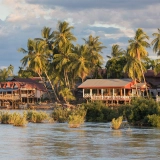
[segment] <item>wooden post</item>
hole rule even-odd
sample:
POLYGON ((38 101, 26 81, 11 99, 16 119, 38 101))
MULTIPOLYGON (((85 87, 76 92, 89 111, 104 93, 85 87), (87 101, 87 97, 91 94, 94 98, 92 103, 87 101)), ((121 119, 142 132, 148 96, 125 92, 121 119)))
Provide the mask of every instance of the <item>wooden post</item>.
POLYGON ((101 94, 103 100, 103 89, 101 89, 101 94))
POLYGON ((92 100, 92 89, 90 89, 90 96, 92 100))
POLYGON ((83 99, 84 97, 84 88, 83 90, 83 99))

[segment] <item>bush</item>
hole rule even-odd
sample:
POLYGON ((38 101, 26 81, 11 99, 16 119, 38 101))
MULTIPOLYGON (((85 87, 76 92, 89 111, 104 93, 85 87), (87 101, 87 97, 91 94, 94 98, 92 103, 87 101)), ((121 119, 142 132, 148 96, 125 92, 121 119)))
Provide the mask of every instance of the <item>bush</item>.
POLYGON ((117 107, 116 109, 112 109, 108 107, 103 103, 101 101, 97 101, 95 102, 91 102, 87 104, 83 104, 83 105, 86 109, 87 110, 86 119, 87 122, 108 122, 112 120, 112 119, 116 117, 117 118, 119 117, 119 113, 117 107))
POLYGON ((78 127, 82 124, 84 123, 85 119, 86 112, 84 108, 82 107, 83 108, 78 108, 72 111, 68 118, 69 127, 73 128, 77 128, 78 127))
POLYGON ((50 121, 50 119, 49 115, 45 112, 39 111, 41 112, 35 111, 28 111, 27 114, 27 119, 29 122, 38 123, 42 123, 44 121, 50 121))
POLYGON ((123 117, 124 116, 121 116, 117 118, 118 119, 113 118, 111 124, 112 122, 112 129, 120 129, 122 123, 123 117))
POLYGON ((4 124, 13 124, 13 120, 11 119, 13 119, 13 115, 11 113, 7 112, 1 112, 1 123, 4 124))
POLYGON ((149 115, 158 114, 160 113, 160 109, 158 105, 153 99, 137 98, 136 99, 132 101, 132 103, 131 107, 127 108, 125 112, 126 112, 126 116, 128 121, 129 122, 135 125, 148 125, 148 120, 147 116, 149 115))
POLYGON ((1 123, 4 124, 13 124, 15 126, 25 126, 27 124, 26 115, 24 114, 22 115, 19 113, 14 112, 14 113, 5 112, 1 112, 1 117, 0 115, 1 119, 0 117, 1 121, 1 123))
POLYGON ((20 113, 16 113, 15 117, 14 115, 14 120, 13 125, 16 126, 24 126, 29 122, 26 120, 26 116, 25 112, 22 116, 20 113))
POLYGON ((61 108, 57 108, 56 110, 55 108, 52 114, 52 118, 54 119, 54 121, 60 122, 58 123, 62 123, 66 122, 70 113, 70 110, 61 108))
POLYGON ((152 114, 154 115, 149 115, 147 116, 149 124, 154 127, 160 127, 160 115, 152 114))

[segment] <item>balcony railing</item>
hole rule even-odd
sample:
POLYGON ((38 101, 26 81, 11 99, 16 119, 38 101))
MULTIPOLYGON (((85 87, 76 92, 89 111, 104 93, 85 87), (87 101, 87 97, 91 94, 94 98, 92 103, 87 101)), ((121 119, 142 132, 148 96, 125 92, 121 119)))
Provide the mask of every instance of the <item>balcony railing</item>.
POLYGON ((16 100, 20 99, 20 96, 18 95, 11 95, 7 94, 9 95, 0 95, 0 99, 7 100, 16 100))
POLYGON ((131 100, 131 96, 108 96, 96 95, 92 95, 92 96, 89 94, 84 94, 84 98, 91 98, 91 100, 112 100, 123 101, 127 101, 131 100))

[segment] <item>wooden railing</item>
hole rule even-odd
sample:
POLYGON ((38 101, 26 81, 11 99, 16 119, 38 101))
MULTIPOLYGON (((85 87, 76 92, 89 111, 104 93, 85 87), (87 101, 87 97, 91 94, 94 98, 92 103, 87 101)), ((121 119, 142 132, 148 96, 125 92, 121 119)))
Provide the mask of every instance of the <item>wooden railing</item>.
POLYGON ((8 95, 0 95, 0 99, 3 100, 16 100, 20 99, 20 96, 18 95, 12 95, 6 94, 8 95))
POLYGON ((113 100, 124 101, 132 99, 131 98, 130 96, 108 96, 96 95, 92 95, 92 96, 89 94, 84 94, 84 98, 91 98, 93 100, 113 100))

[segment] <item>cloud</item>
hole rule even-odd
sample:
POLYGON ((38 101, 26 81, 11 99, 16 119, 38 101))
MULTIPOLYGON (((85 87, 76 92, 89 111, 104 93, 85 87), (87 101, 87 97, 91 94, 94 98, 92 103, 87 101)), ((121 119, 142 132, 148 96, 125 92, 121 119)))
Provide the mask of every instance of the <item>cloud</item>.
POLYGON ((159 4, 159 0, 140 0, 142 1, 136 0, 132 1, 128 0, 99 0, 101 1, 93 0, 82 0, 78 1, 72 0, 36 0, 26 0, 26 2, 32 4, 36 4, 40 5, 47 6, 47 8, 54 8, 57 6, 62 7, 69 10, 82 10, 86 9, 86 10, 95 8, 102 9, 102 8, 109 9, 124 9, 129 10, 145 8, 150 5, 155 5, 159 4))
MULTIPOLYGON (((74 26, 73 34, 78 38, 77 43, 84 44, 83 38, 87 38, 91 34, 94 36, 99 36, 101 42, 108 48, 103 50, 104 55, 110 54, 111 50, 111 46, 114 44, 119 44, 122 48, 126 49, 128 43, 128 39, 133 38, 137 28, 141 28, 151 37, 150 42, 153 38, 151 33, 157 32, 158 25, 160 24, 160 18, 159 20, 160 10, 159 12, 160 5, 159 0, 133 0, 135 1, 127 0, 84 0, 80 1, 76 0, 13 0, 2 0, 2 4, 0 1, 0 6, 5 6, 5 10, 8 12, 3 12, 4 9, 0 11, 0 15, 3 15, 4 14, 3 18, 0 17, 0 57, 1 55, 0 64, 8 67, 11 64, 15 65, 16 71, 21 64, 20 61, 24 55, 22 53, 18 53, 17 50, 19 47, 26 48, 27 40, 30 38, 34 38, 41 37, 41 31, 44 26, 52 28, 52 31, 56 29, 58 20, 65 21, 69 22, 69 24, 74 26)), ((152 56, 152 47, 149 51, 152 56)))

